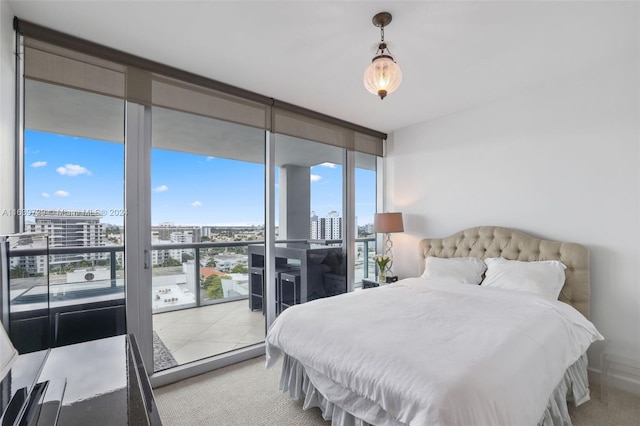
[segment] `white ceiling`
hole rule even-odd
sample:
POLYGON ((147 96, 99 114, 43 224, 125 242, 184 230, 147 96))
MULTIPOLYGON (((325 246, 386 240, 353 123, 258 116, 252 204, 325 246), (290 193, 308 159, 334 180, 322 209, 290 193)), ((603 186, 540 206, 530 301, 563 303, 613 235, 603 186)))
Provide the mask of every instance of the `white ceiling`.
POLYGON ((532 88, 553 79, 565 79, 638 53, 637 17, 613 2, 501 1, 202 1, 10 1, 12 13, 20 18, 95 42, 385 132, 462 110, 532 88), (381 10, 392 13, 393 21, 384 33, 405 76, 401 87, 382 101, 364 89, 361 76, 373 55, 380 31, 370 23, 372 16, 381 10))

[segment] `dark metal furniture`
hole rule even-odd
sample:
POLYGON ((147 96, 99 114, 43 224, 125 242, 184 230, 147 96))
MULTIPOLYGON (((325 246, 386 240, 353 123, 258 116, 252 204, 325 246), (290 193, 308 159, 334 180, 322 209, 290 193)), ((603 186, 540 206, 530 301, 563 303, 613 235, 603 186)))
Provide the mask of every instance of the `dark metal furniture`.
MULTIPOLYGON (((345 258, 342 247, 309 244, 309 243, 280 243, 275 246, 276 266, 276 314, 280 312, 293 304, 302 303, 312 300, 344 293, 347 291, 345 258), (283 275, 291 285, 287 283, 282 283, 283 275)), ((264 245, 251 245, 248 251, 249 257, 250 283, 249 306, 251 310, 263 309, 264 281, 264 245)))
POLYGON ((281 273, 278 281, 279 289, 278 293, 277 312, 279 314, 287 308, 300 303, 300 288, 301 276, 300 271, 290 271, 292 272, 281 273))
POLYGON ((382 284, 381 283, 375 280, 367 279, 363 279, 362 282, 362 289, 366 289, 371 288, 378 287, 382 284))

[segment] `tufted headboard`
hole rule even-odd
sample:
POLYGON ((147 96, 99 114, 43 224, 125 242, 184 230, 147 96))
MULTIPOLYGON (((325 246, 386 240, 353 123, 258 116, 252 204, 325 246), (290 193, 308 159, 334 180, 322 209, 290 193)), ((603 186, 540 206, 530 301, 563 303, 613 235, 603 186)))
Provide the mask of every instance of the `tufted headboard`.
POLYGON ((443 258, 475 256, 479 258, 500 257, 511 260, 527 261, 550 260, 559 260, 566 265, 566 280, 558 299, 571 305, 589 319, 590 301, 590 285, 589 256, 587 248, 579 244, 544 240, 538 239, 512 229, 499 227, 482 226, 464 230, 445 238, 421 240, 419 244, 421 260, 421 275, 424 269, 424 261, 428 255, 443 258))

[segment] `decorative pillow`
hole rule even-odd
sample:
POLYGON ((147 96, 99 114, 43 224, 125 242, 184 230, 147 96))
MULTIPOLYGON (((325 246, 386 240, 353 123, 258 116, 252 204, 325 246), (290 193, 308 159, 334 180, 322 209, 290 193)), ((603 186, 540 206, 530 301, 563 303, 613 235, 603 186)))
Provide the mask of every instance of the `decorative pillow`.
POLYGON ((528 292, 537 294, 552 300, 556 301, 565 282, 565 272, 566 266, 561 262, 556 260, 542 261, 532 261, 532 262, 508 260, 501 258, 486 258, 485 262, 487 266, 486 276, 481 286, 510 289, 528 292))
POLYGON ((434 279, 452 279, 460 283, 473 284, 479 284, 482 280, 482 276, 487 267, 481 259, 475 257, 441 258, 428 256, 425 262, 425 270, 421 278, 434 279))

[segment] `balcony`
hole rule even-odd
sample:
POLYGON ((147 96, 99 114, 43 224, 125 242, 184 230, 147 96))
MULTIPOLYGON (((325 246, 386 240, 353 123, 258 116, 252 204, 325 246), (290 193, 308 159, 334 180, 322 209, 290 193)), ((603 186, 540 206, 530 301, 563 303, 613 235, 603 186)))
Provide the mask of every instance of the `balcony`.
MULTIPOLYGON (((264 339, 265 325, 262 311, 251 311, 248 301, 248 249, 250 245, 264 244, 258 241, 243 242, 153 244, 152 296, 155 366, 155 372, 260 342, 264 339)), ((50 346, 57 346, 125 332, 125 283, 123 266, 124 246, 68 248, 54 247, 34 249, 25 248, 9 252, 13 276, 10 280, 10 315, 12 340, 21 352, 28 352, 50 346), (22 266, 46 265, 42 258, 52 259, 64 255, 73 255, 80 259, 90 259, 94 256, 105 256, 103 260, 78 262, 75 268, 51 263, 48 275, 19 277, 16 272, 22 266)), ((371 261, 374 254, 374 239, 356 239, 356 288, 363 279, 373 275, 375 263, 371 261)))
POLYGON ((156 355, 156 371, 197 360, 254 344, 263 342, 265 334, 265 324, 262 312, 249 310, 246 299, 239 300, 186 309, 154 314, 153 319, 153 329, 160 342, 154 337, 154 346, 161 348, 156 355), (160 343, 164 346, 171 356, 163 352, 160 343))

